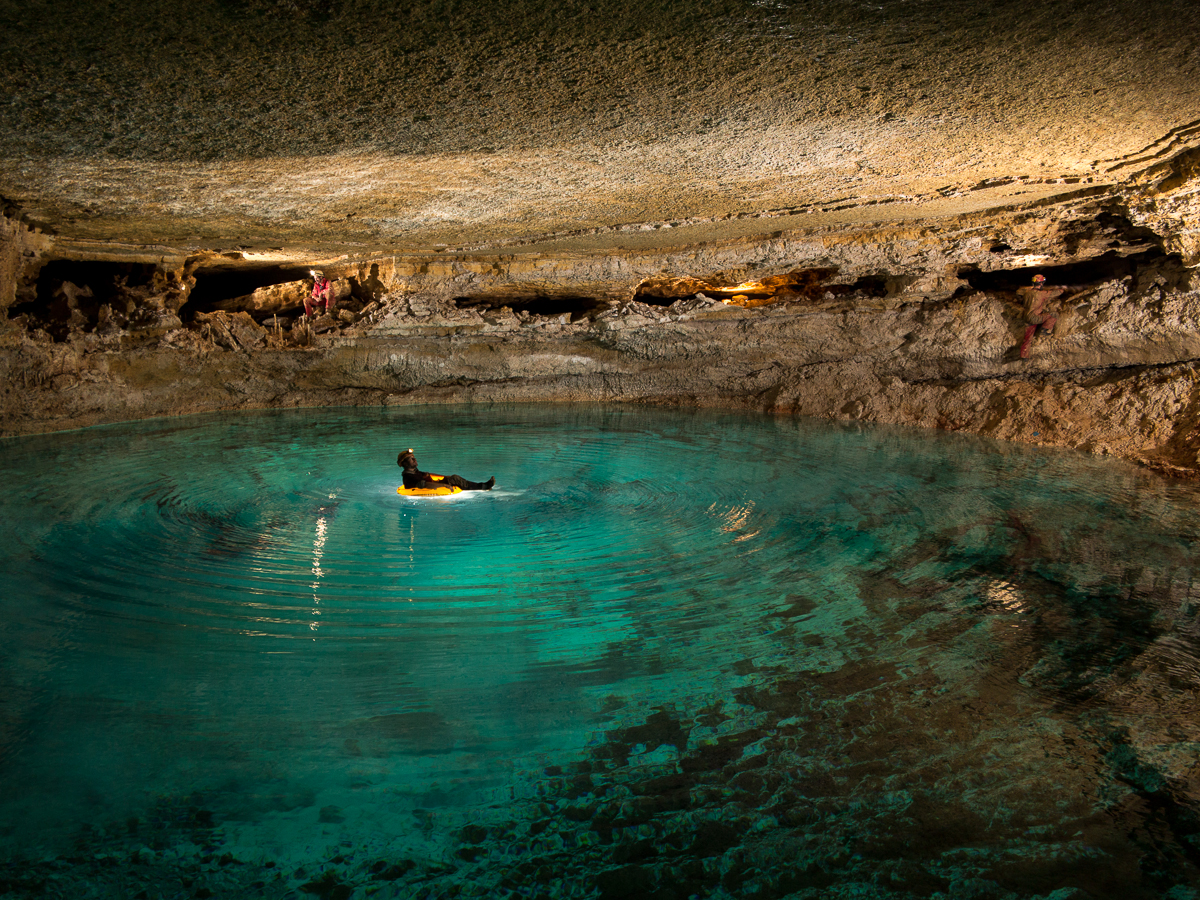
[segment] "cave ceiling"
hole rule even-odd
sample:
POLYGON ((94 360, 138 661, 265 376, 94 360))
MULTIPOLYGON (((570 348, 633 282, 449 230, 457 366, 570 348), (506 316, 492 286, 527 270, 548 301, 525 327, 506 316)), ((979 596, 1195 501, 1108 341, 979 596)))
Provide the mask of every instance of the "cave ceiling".
POLYGON ((244 2, 137 0, 80 5, 66 0, 0 0, 0 192, 9 208, 78 254, 108 244, 304 257, 553 246, 578 250, 657 246, 760 234, 822 222, 915 219, 1031 202, 1068 192, 1114 185, 1200 132, 1200 7, 1171 0, 960 2, 956 0, 512 0, 383 3, 372 0, 251 0, 244 2))

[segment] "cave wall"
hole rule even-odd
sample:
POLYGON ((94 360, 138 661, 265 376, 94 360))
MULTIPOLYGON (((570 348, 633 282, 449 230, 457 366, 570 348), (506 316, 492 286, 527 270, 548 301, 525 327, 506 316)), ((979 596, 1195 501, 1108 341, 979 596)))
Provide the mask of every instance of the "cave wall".
MULTIPOLYGON (((90 321, 52 334, 30 303, 30 256, 13 256, 20 228, 6 223, 5 265, 24 269, 24 301, 10 304, 0 340, 0 368, 5 373, 0 429, 9 436, 127 419, 227 409, 311 405, 553 401, 691 404, 965 431, 1003 439, 1111 453, 1181 476, 1198 472, 1200 313, 1194 160, 1186 155, 1117 194, 1082 190, 1046 204, 918 222, 815 228, 752 239, 609 253, 424 254, 342 261, 324 268, 340 287, 338 309, 311 321, 297 315, 305 282, 292 281, 189 309, 190 296, 212 258, 165 259, 125 285, 126 320, 90 321), (1054 336, 1036 338, 1029 360, 1015 355, 1024 328, 1017 291, 1037 271, 1069 289, 1054 336)), ((47 277, 65 280, 51 243, 33 251, 47 277)))
MULTIPOLYGON (((32 285, 43 262, 43 257, 52 245, 52 239, 23 220, 20 210, 0 199, 0 209, 4 210, 0 218, 0 314, 21 300, 31 295, 33 290, 32 285)), ((7 330, 4 318, 0 315, 0 332, 7 330)))

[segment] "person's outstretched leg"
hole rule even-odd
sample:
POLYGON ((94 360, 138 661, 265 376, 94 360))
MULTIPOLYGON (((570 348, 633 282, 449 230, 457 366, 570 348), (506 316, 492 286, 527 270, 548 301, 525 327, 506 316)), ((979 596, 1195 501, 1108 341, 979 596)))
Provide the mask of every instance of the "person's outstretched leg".
POLYGON ((444 478, 442 483, 459 487, 462 491, 470 490, 474 491, 483 490, 491 490, 495 483, 495 478, 493 477, 487 482, 482 483, 472 482, 463 478, 456 474, 447 476, 444 478))

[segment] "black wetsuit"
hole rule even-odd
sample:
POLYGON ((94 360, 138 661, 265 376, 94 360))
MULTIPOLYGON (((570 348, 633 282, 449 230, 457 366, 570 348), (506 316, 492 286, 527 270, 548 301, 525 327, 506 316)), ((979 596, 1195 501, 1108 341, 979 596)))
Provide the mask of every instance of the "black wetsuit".
POLYGON ((470 481, 456 474, 447 476, 435 477, 428 473, 424 473, 417 468, 415 457, 401 454, 397 463, 403 468, 403 486, 408 489, 426 489, 444 486, 455 486, 465 491, 470 490, 490 490, 492 485, 488 483, 479 483, 470 481))

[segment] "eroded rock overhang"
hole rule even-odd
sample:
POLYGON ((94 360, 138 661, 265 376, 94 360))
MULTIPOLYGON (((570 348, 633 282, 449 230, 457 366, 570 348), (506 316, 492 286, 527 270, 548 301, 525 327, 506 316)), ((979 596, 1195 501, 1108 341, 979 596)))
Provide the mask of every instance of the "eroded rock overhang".
POLYGON ((134 418, 236 408, 308 405, 520 401, 607 401, 706 405, 960 430, 1006 439, 1111 453, 1181 475, 1197 472, 1200 338, 1200 184, 1196 149, 1174 147, 1116 186, 1066 185, 1035 201, 953 215, 901 216, 867 225, 779 218, 757 223, 759 233, 693 241, 684 226, 647 248, 628 237, 648 231, 609 232, 607 246, 588 246, 575 234, 502 249, 369 256, 365 258, 106 244, 41 235, 12 207, 4 219, 2 363, 6 374, 2 430, 8 435, 134 418), (1036 271, 1067 290, 1054 336, 1036 336, 1029 359, 1015 356, 1025 327, 1017 293, 1036 271), (302 315, 314 266, 333 279, 337 302, 332 312, 302 315))

